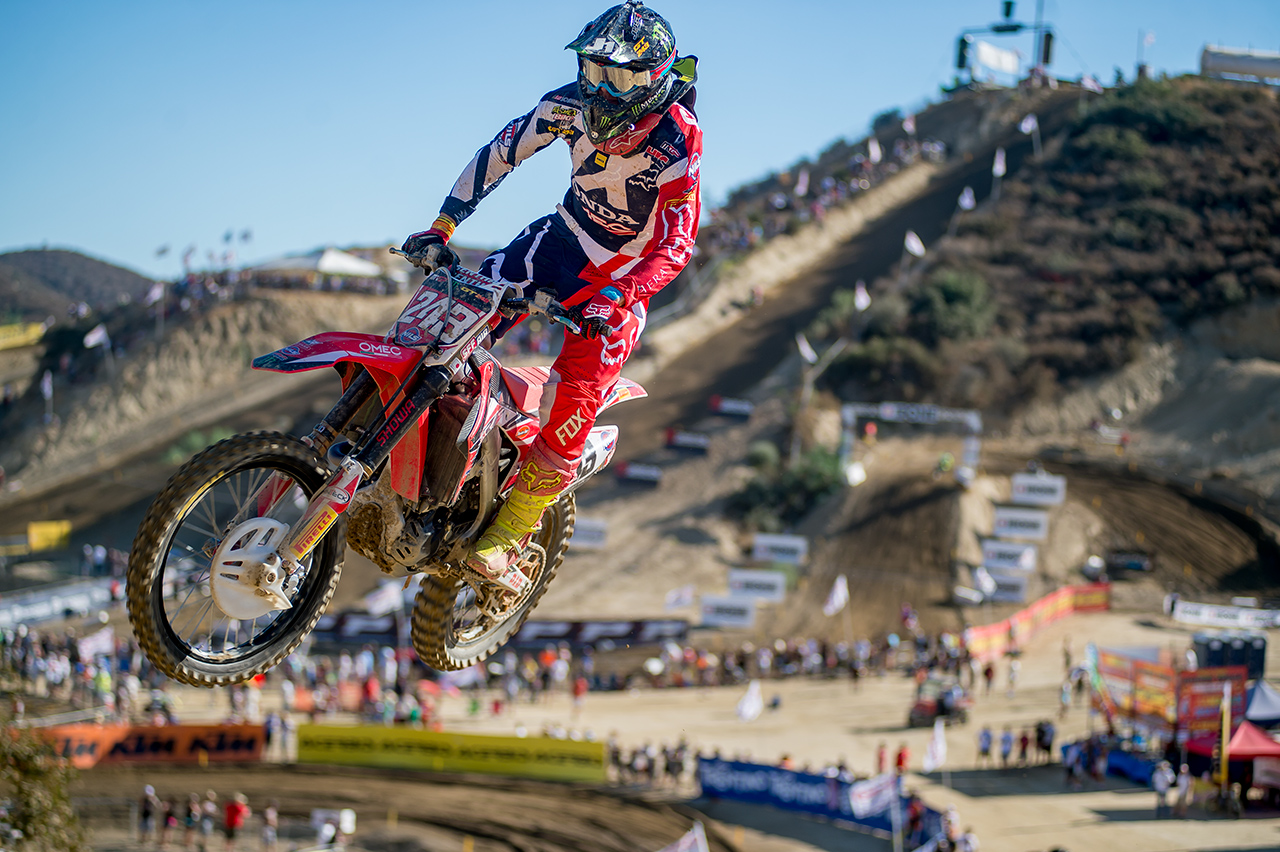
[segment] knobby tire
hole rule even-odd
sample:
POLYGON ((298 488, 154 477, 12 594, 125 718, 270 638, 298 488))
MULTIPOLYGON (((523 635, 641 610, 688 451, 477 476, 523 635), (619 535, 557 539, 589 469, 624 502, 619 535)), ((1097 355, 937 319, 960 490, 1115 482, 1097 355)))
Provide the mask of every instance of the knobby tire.
POLYGON ((548 509, 542 520, 542 528, 533 539, 546 550, 546 563, 527 599, 506 618, 495 624, 475 639, 464 644, 458 642, 453 615, 455 601, 467 585, 459 577, 435 575, 424 577, 416 597, 411 624, 411 640, 416 651, 425 664, 439 671, 457 671, 489 658, 516 633, 539 602, 563 561, 576 522, 576 503, 573 493, 568 493, 548 509))
POLYGON ((258 468, 278 470, 289 474, 309 499, 330 475, 321 456, 297 438, 269 431, 236 435, 212 446, 192 458, 177 471, 147 511, 133 543, 127 574, 127 600, 130 622, 141 647, 158 670, 176 681, 196 686, 211 687, 241 683, 276 666, 302 642, 324 612, 338 585, 345 551, 345 517, 341 516, 311 552, 311 564, 291 608, 282 612, 261 634, 259 643, 233 659, 207 660, 174 633, 164 607, 163 576, 174 536, 202 497, 220 482, 233 474, 258 468))

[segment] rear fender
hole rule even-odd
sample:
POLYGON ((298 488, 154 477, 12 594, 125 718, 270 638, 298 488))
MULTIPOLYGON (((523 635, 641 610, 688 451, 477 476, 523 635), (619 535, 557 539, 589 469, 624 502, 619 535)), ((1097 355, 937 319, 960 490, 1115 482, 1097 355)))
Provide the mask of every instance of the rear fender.
POLYGON ((603 400, 599 410, 602 411, 619 402, 647 397, 647 392, 640 384, 625 378, 619 378, 603 400))

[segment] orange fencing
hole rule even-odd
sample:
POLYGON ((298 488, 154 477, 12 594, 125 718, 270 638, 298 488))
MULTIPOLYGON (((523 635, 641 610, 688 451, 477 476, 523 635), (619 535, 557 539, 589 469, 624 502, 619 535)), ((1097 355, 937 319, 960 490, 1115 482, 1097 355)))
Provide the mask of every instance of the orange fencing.
POLYGON ((1045 626, 1075 612, 1101 611, 1109 609, 1111 587, 1107 582, 1085 585, 1065 586, 1041 598, 1011 616, 996 623, 968 628, 964 634, 965 644, 971 655, 985 661, 997 658, 1005 654, 1010 648, 1017 647, 1029 640, 1045 626))

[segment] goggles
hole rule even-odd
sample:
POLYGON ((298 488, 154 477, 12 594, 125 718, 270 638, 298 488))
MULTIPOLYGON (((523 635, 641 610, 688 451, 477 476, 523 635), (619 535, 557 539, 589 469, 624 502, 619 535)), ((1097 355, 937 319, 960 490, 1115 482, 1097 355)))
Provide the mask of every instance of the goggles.
POLYGON ((584 57, 579 57, 580 72, 588 85, 591 92, 602 89, 615 96, 623 96, 638 88, 648 87, 651 83, 662 78, 671 67, 670 61, 657 69, 633 70, 622 66, 602 65, 584 57))

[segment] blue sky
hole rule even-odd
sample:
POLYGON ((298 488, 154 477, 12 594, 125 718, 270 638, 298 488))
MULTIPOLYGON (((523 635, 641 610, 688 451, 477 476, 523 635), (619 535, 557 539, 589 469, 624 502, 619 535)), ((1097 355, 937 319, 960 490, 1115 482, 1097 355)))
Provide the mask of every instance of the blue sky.
MULTIPOLYGON (((0 12, 0 251, 46 245, 74 249, 155 276, 173 276, 186 245, 221 251, 224 232, 252 229, 251 243, 234 242, 240 264, 321 246, 396 242, 431 223, 440 201, 472 154, 511 118, 530 109, 542 93, 573 79, 573 56, 561 49, 608 2, 487 0, 483 2, 237 0, 97 3, 8 0, 0 12)), ((918 0, 902 3, 843 0, 654 0, 652 7, 671 20, 682 52, 700 56, 699 115, 704 131, 704 204, 718 204, 733 187, 817 153, 837 138, 863 136, 873 115, 887 108, 915 109, 939 97, 939 85, 950 81, 959 30, 993 23, 1001 14, 997 0, 918 0)), ((1141 31, 1155 32, 1145 58, 1157 71, 1194 72, 1205 42, 1280 51, 1280 3, 1269 0, 1044 0, 1045 16, 1060 34, 1051 70, 1067 79, 1089 71, 1109 83, 1118 64, 1132 77, 1141 31)), ((561 198, 568 178, 568 151, 557 144, 521 166, 459 230, 456 240, 468 245, 500 245, 561 198)), ((1036 0, 1018 0, 1015 18, 1033 20, 1036 0)), ((1031 38, 998 40, 1031 55, 1031 38)))

